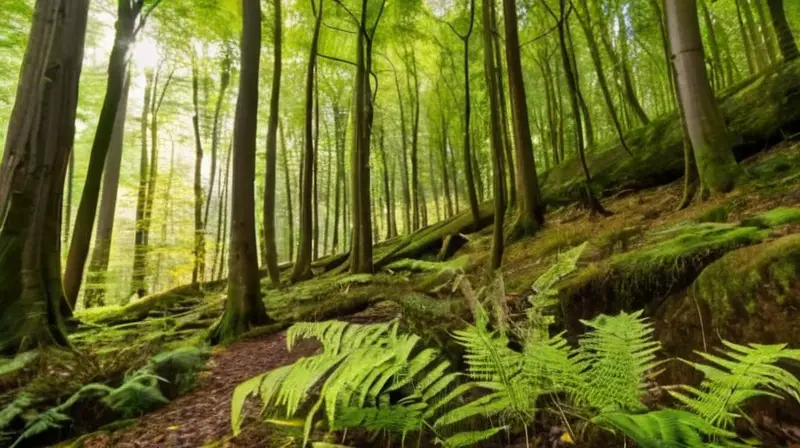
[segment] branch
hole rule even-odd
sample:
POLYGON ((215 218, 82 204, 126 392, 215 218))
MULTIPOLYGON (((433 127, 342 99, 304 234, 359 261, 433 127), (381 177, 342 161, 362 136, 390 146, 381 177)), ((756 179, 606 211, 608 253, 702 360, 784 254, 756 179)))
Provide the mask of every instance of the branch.
POLYGON ((370 36, 369 35, 367 40, 372 41, 376 32, 380 21, 384 12, 386 3, 386 0, 382 0, 381 6, 378 15, 372 28, 372 32, 370 36))
MULTIPOLYGON (((163 0, 154 0, 153 2, 145 11, 141 16, 139 23, 135 29, 132 36, 135 38, 145 25, 149 17, 154 10, 163 0)), ((140 12, 144 4, 144 0, 139 0, 134 7, 137 15, 140 12)))
POLYGON ((343 63, 357 67, 357 64, 353 62, 343 59, 337 57, 331 56, 321 53, 318 52, 317 55, 319 57, 330 60, 343 63))
POLYGON ((349 34, 357 34, 357 31, 354 31, 345 29, 331 25, 328 24, 323 22, 323 25, 328 28, 337 31, 349 34))
POLYGON ((155 111, 157 114, 160 109, 161 105, 163 101, 167 90, 169 86, 175 72, 175 69, 173 69, 168 76, 158 101, 155 108, 155 111))

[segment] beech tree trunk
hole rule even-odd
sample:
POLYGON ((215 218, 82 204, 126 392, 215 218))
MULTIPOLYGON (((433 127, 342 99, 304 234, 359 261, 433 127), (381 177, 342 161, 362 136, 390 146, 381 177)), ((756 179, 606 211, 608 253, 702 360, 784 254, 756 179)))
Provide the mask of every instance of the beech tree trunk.
POLYGON ((122 95, 126 73, 128 50, 131 44, 135 40, 134 29, 143 5, 143 0, 136 0, 132 5, 130 0, 119 0, 116 32, 108 66, 108 79, 104 101, 100 114, 90 154, 89 163, 81 198, 78 208, 64 275, 64 293, 68 304, 74 309, 83 280, 85 265, 88 257, 99 198, 103 172, 116 117, 122 95))
POLYGON ((280 92, 282 69, 282 13, 281 6, 282 0, 274 0, 274 36, 273 75, 270 102, 270 111, 266 144, 266 167, 263 208, 263 222, 264 228, 266 268, 272 285, 276 287, 280 285, 280 273, 278 267, 278 257, 276 243, 275 210, 276 188, 277 133, 279 116, 280 92))
POLYGON ((254 188, 257 122, 261 36, 261 9, 259 0, 242 0, 243 24, 241 43, 241 69, 234 127, 233 160, 233 180, 231 218, 231 229, 227 301, 223 316, 211 330, 210 339, 217 343, 234 339, 254 326, 270 322, 266 314, 260 291, 255 223, 255 195, 254 188))
POLYGON ((342 113, 339 107, 337 98, 333 102, 334 133, 336 173, 334 198, 334 216, 332 242, 332 252, 337 253, 339 246, 339 225, 341 206, 341 195, 344 181, 343 142, 341 137, 342 133, 342 113))
POLYGON ((89 4, 87 0, 37 0, 8 129, 0 172, 0 216, 4 217, 0 229, 0 333, 0 353, 9 356, 28 349, 49 345, 69 346, 61 315, 64 299, 62 295, 60 249, 61 202, 69 156, 73 146, 78 93, 89 4))
POLYGON ((385 200, 386 218, 387 223, 386 236, 386 240, 393 238, 396 227, 394 223, 393 208, 393 204, 391 198, 390 184, 385 142, 385 136, 383 124, 383 120, 381 120, 380 133, 380 155, 383 178, 383 188, 385 200))
POLYGON ((701 185, 712 193, 722 193, 730 191, 734 186, 740 171, 731 150, 731 142, 722 116, 716 103, 707 74, 698 20, 696 3, 677 0, 666 0, 665 5, 671 48, 682 112, 693 149, 700 178, 701 185))
MULTIPOLYGON (((209 212, 215 186, 220 135, 221 113, 222 107, 227 98, 226 93, 230 83, 232 62, 227 50, 221 64, 220 85, 213 118, 211 138, 211 152, 210 177, 205 210, 203 221, 204 226, 207 226, 209 221, 209 212)), ((281 76, 279 73, 275 76, 281 76)), ((281 0, 274 0, 277 2, 281 0)))
POLYGON ((419 167, 418 155, 419 143, 419 116, 420 118, 419 78, 417 72, 417 64, 415 51, 412 46, 411 56, 411 60, 407 67, 414 81, 414 86, 413 91, 410 84, 410 78, 407 77, 407 81, 412 110, 412 120, 411 151, 410 155, 411 161, 411 182, 412 204, 413 213, 412 228, 415 231, 419 229, 421 224, 421 209, 422 204, 420 196, 419 167))
POLYGON ((107 283, 107 273, 114 225, 114 221, 124 142, 125 124, 127 113, 128 96, 130 88, 130 74, 128 74, 125 83, 115 123, 103 177, 102 192, 94 246, 89 264, 84 301, 85 308, 105 305, 105 299, 107 283))
POLYGON ((786 17, 783 0, 767 0, 768 5, 774 29, 777 36, 780 51, 785 61, 790 61, 800 57, 800 52, 786 17))
POLYGON ((195 230, 194 239, 194 264, 191 282, 193 286, 198 287, 203 280, 203 276, 205 269, 205 227, 203 219, 203 205, 204 201, 202 183, 202 165, 203 155, 202 140, 200 130, 200 116, 198 100, 199 75, 196 57, 193 52, 192 57, 192 93, 194 113, 192 119, 195 142, 194 195, 194 226, 195 230))
POLYGON ((145 71, 145 83, 144 100, 141 119, 141 147, 139 181, 136 209, 136 223, 131 292, 141 297, 145 294, 145 289, 147 246, 145 240, 145 210, 147 199, 147 189, 149 172, 148 153, 148 120, 153 84, 153 73, 145 71))
POLYGON ((319 9, 315 11, 316 18, 313 37, 311 42, 310 55, 306 77, 304 143, 304 154, 302 166, 300 210, 300 217, 298 255, 291 276, 292 283, 308 279, 312 276, 311 265, 313 255, 312 251, 313 237, 313 185, 315 160, 313 127, 314 95, 314 85, 319 38, 323 15, 323 0, 319 1, 319 9))
POLYGON ((533 147, 530 131, 530 126, 520 53, 520 46, 517 19, 516 2, 512 0, 503 0, 505 23, 505 37, 509 87, 516 156, 517 186, 511 186, 519 189, 517 197, 517 215, 512 234, 521 235, 528 235, 539 229, 544 224, 544 208, 541 202, 533 147))
POLYGON ((401 159, 400 167, 401 171, 401 183, 403 200, 404 222, 404 234, 410 234, 412 231, 411 206, 411 196, 409 182, 408 152, 407 133, 405 119, 404 103, 400 87, 400 85, 396 69, 394 75, 396 89, 398 98, 398 103, 400 115, 401 145, 402 151, 400 155, 401 159))

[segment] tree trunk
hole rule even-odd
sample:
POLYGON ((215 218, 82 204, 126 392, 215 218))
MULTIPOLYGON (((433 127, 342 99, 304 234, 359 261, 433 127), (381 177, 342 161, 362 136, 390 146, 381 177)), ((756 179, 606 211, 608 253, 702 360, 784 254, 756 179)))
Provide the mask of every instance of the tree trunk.
POLYGON ((671 48, 676 74, 678 90, 689 137, 693 148, 702 187, 713 193, 722 193, 730 191, 734 186, 739 172, 739 168, 733 156, 730 140, 722 117, 710 86, 706 69, 697 13, 696 3, 677 0, 665 0, 666 11, 671 48))
POLYGON ((141 147, 139 181, 136 209, 136 223, 133 268, 131 287, 131 292, 136 294, 140 297, 144 296, 145 290, 147 247, 144 237, 145 223, 145 208, 147 200, 147 189, 149 172, 148 153, 148 120, 153 84, 152 72, 145 72, 145 83, 144 100, 141 119, 141 147))
POLYGON ((203 276, 205 269, 205 225, 203 219, 203 205, 204 201, 202 183, 202 168, 203 152, 201 135, 200 130, 200 116, 198 100, 199 75, 196 57, 193 52, 192 57, 192 94, 194 113, 192 119, 195 142, 194 195, 194 248, 193 252, 194 258, 194 264, 191 282, 193 286, 198 287, 203 280, 203 276))
POLYGON ((380 154, 383 178, 383 188, 385 200, 386 219, 387 223, 386 238, 387 240, 394 237, 393 230, 395 227, 393 220, 393 204, 391 200, 390 184, 385 143, 385 137, 383 124, 383 120, 381 120, 380 135, 380 154))
MULTIPOLYGON (((711 52, 711 59, 710 63, 716 80, 716 85, 718 90, 724 88, 727 84, 720 51, 712 18, 706 0, 702 0, 699 2, 702 9, 704 21, 706 27, 708 31, 709 39, 709 45, 711 52)), ((671 86, 674 81, 671 75, 670 80, 671 86)), ((670 59, 670 74, 671 72, 671 56, 670 59)))
POLYGON ((476 190, 476 184, 472 166, 473 156, 471 133, 471 115, 472 107, 471 103, 470 74, 469 63, 470 59, 469 50, 470 47, 469 42, 474 27, 475 5, 475 0, 470 0, 470 16, 469 27, 467 32, 462 39, 464 45, 463 60, 463 69, 465 82, 464 87, 464 133, 463 154, 465 170, 467 194, 470 206, 470 211, 475 225, 477 226, 480 216, 478 196, 476 190))
POLYGON ((745 51, 749 72, 751 75, 756 73, 758 69, 753 51, 751 39, 745 26, 742 16, 740 0, 734 0, 736 7, 738 23, 745 51))
POLYGON ((447 139, 448 131, 448 127, 443 113, 442 112, 441 121, 441 129, 442 135, 441 142, 441 162, 444 191, 446 210, 445 217, 448 218, 454 216, 455 212, 454 213, 453 203, 450 192, 450 186, 448 166, 449 162, 448 151, 448 143, 447 139))
POLYGON ((414 81, 414 89, 411 88, 408 76, 407 81, 413 116, 412 121, 411 160, 411 182, 413 213, 412 229, 416 231, 420 228, 420 209, 422 205, 420 197, 419 168, 418 155, 419 143, 420 92, 415 49, 412 46, 411 57, 411 63, 409 69, 414 81))
POLYGON ((84 276, 84 270, 90 247, 99 198, 102 177, 114 125, 122 94, 126 73, 128 50, 135 37, 134 30, 142 5, 141 3, 132 4, 127 0, 118 0, 118 14, 114 44, 111 51, 108 68, 108 80, 103 104, 100 114, 90 154, 89 163, 82 194, 77 213, 64 275, 64 293, 70 308, 75 306, 84 276))
POLYGON ((67 181, 66 183, 67 191, 64 217, 62 227, 62 247, 68 245, 70 233, 69 230, 71 227, 72 200, 73 196, 74 172, 74 152, 71 151, 69 155, 67 181))
MULTIPOLYGON (((220 124, 222 107, 226 99, 226 93, 230 83, 232 62, 229 54, 226 52, 223 58, 221 66, 220 85, 217 99, 214 111, 211 139, 211 153, 210 176, 208 192, 203 222, 206 227, 208 224, 210 207, 213 196, 216 178, 215 177, 217 169, 218 150, 220 137, 220 124)), ((279 78, 280 73, 275 75, 279 78)), ((274 0, 277 2, 281 0, 274 0)))
POLYGON ((94 246, 89 264, 84 301, 84 307, 104 306, 107 283, 107 274, 114 224, 114 220, 120 176, 121 164, 124 141, 125 124, 127 113, 128 96, 130 88, 130 74, 128 74, 125 83, 117 114, 103 177, 102 192, 94 246))
POLYGON ((282 163, 284 170, 285 187, 286 195, 288 218, 288 259, 290 262, 294 260, 294 221, 292 200, 291 181, 288 159, 288 149, 286 142, 282 123, 279 126, 279 132, 282 150, 282 163))
POLYGON ((232 144, 229 148, 226 159, 224 183, 221 187, 220 201, 221 205, 218 218, 217 243, 217 252, 215 255, 215 263, 217 263, 218 271, 212 268, 212 272, 218 272, 214 277, 215 280, 220 280, 223 276, 226 244, 228 231, 228 222, 230 218, 228 214, 229 189, 230 171, 230 164, 232 156, 232 144))
POLYGON ((519 36, 517 18, 516 4, 514 0, 503 0, 505 22, 506 52, 509 86, 516 157, 519 194, 517 202, 517 214, 512 233, 518 235, 528 235, 539 229, 544 224, 544 208, 541 202, 531 136, 530 131, 530 126, 519 46, 519 36))
POLYGON ((272 285, 276 287, 280 285, 280 272, 278 266, 278 258, 276 244, 275 209, 276 189, 277 132, 279 116, 280 92, 282 70, 282 0, 274 0, 274 36, 273 75, 270 102, 270 110, 266 146, 266 167, 263 208, 263 220, 264 230, 266 267, 272 285))
POLYGON ((772 20, 773 27, 777 36, 781 54, 785 61, 790 61, 800 57, 800 52, 786 17, 783 0, 767 0, 767 2, 772 20))
POLYGON ((305 121, 304 154, 302 166, 300 212, 300 236, 298 248, 298 256, 291 277, 292 283, 312 278, 311 265, 313 255, 312 251, 313 237, 313 184, 315 164, 313 124, 314 98, 314 85, 318 45, 323 13, 323 0, 320 0, 319 9, 315 12, 316 18, 313 37, 311 42, 310 55, 306 77, 305 108, 305 121))
POLYGON ((404 103, 396 70, 394 75, 399 107, 400 117, 401 139, 402 147, 400 169, 401 167, 401 182, 403 198, 404 222, 404 234, 409 235, 412 231, 411 206, 411 198, 409 182, 408 149, 405 119, 404 103))
POLYGON ((490 124, 492 155, 492 161, 494 176, 494 225, 491 256, 490 261, 490 269, 494 271, 501 266, 503 254, 503 225, 505 210, 505 198, 504 161, 500 107, 500 94, 497 79, 497 73, 494 69, 495 63, 494 49, 492 32, 494 25, 491 15, 491 0, 482 0, 482 12, 484 55, 484 70, 490 106, 490 124))
POLYGON ((779 63, 778 54, 778 48, 775 34, 768 23, 764 6, 762 1, 755 0, 754 3, 758 17, 759 25, 762 38, 765 43, 767 54, 771 64, 779 63))
POLYGON ((496 72, 495 77, 498 89, 504 152, 504 158, 507 168, 508 189, 505 194, 511 207, 517 207, 517 191, 519 187, 517 180, 516 166, 514 162, 513 152, 514 152, 508 127, 508 116, 506 106, 506 92, 503 80, 503 72, 502 51, 500 46, 499 25, 494 1, 492 1, 491 7, 492 21, 494 25, 493 34, 495 65, 496 72))
POLYGON ((61 309, 64 304, 60 274, 60 225, 61 203, 69 156, 73 145, 78 92, 89 3, 85 0, 64 1, 54 0, 37 0, 8 129, 0 172, 0 216, 4 217, 0 231, 0 324, 0 353, 12 355, 25 350, 48 345, 69 346, 61 315, 61 309))
POLYGON ((766 46, 763 33, 759 33, 756 27, 753 13, 748 0, 736 0, 742 3, 742 9, 744 13, 745 22, 749 36, 753 46, 753 51, 758 71, 762 71, 767 68, 769 64, 766 57, 766 46))
POLYGON ((334 99, 333 106, 335 157, 336 169, 334 209, 334 217, 332 241, 332 252, 337 253, 339 246, 339 225, 341 198, 341 194, 343 187, 343 181, 344 177, 343 168, 343 152, 341 134, 342 133, 341 112, 338 105, 338 99, 334 99))
POLYGON ((228 288, 228 294, 224 315, 212 329, 210 337, 213 342, 229 341, 241 335, 254 326, 269 322, 261 296, 259 280, 257 250, 255 230, 255 199, 254 188, 260 52, 261 38, 261 11, 259 0, 242 0, 243 24, 241 43, 241 70, 234 128, 233 161, 233 180, 228 288))
POLYGON ((331 200, 330 189, 331 191, 331 174, 333 162, 333 158, 331 154, 330 145, 331 140, 330 137, 329 126, 327 121, 325 121, 325 136, 326 134, 325 145, 327 148, 326 186, 325 199, 326 209, 324 229, 323 246, 323 254, 325 255, 329 254, 328 248, 329 236, 329 232, 331 208, 330 204, 331 200))
POLYGON ((313 260, 319 259, 319 235, 320 231, 319 220, 319 179, 318 175, 319 145, 319 124, 320 120, 319 105, 318 74, 315 74, 315 110, 314 153, 313 186, 313 260))

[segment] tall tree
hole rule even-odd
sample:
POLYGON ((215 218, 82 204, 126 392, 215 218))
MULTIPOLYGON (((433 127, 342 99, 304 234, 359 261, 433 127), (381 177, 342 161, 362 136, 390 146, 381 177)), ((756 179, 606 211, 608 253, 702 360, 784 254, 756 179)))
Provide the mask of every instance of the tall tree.
POLYGON ((278 267, 278 258, 276 244, 275 211, 276 185, 277 134, 279 115, 280 92, 282 69, 282 15, 281 6, 282 0, 274 0, 273 76, 270 103, 270 110, 266 146, 266 174, 264 191, 263 214, 266 266, 272 285, 277 287, 280 283, 280 273, 278 267))
POLYGON ((141 297, 145 294, 145 287, 147 247, 145 240, 145 210, 147 199, 147 190, 149 170, 148 155, 148 122, 153 84, 153 77, 151 71, 145 71, 145 82, 144 99, 141 118, 141 145, 139 179, 136 208, 136 219, 131 292, 141 297))
POLYGON ((85 292, 84 305, 87 308, 104 305, 107 285, 107 273, 110 255, 110 250, 113 232, 124 140, 125 123, 127 115, 128 96, 130 88, 130 73, 126 80, 115 123, 103 177, 102 194, 97 225, 97 232, 91 258, 89 262, 88 284, 85 292))
POLYGON ((116 117, 122 95, 128 60, 128 50, 136 38, 138 20, 144 21, 160 0, 155 0, 143 14, 144 0, 118 0, 116 30, 108 67, 108 79, 105 96, 99 118, 92 147, 82 195, 78 208, 64 276, 64 292, 69 306, 74 307, 82 284, 84 271, 90 247, 97 209, 103 172, 116 117))
POLYGON ((519 188, 517 199, 517 215, 512 234, 523 235, 531 234, 540 228, 544 222, 544 209, 541 202, 533 148, 520 53, 520 45, 517 19, 516 2, 512 0, 503 0, 505 23, 505 36, 509 91, 511 100, 511 107, 514 136, 514 146, 516 153, 517 188, 519 188))
POLYGON ((194 187, 194 219, 195 223, 194 230, 194 264, 191 282, 193 286, 198 288, 205 270, 205 227, 202 214, 203 210, 202 164, 203 158, 202 136, 200 129, 199 86, 199 69, 196 55, 192 52, 192 99, 194 112, 192 120, 194 134, 195 148, 194 187))
POLYGON ((88 0, 37 0, 19 80, 15 102, 10 117, 0 172, 0 214, 3 218, 0 229, 0 305, 3 311, 0 317, 0 353, 10 354, 44 345, 69 346, 61 316, 62 297, 60 245, 60 227, 61 201, 69 156, 73 146, 78 93, 89 5, 88 0))
POLYGON ((311 266, 313 254, 312 250, 313 238, 313 184, 315 159, 313 127, 314 93, 314 87, 320 31, 323 18, 323 0, 320 0, 318 9, 312 0, 312 5, 316 19, 311 43, 310 54, 306 76, 304 142, 304 153, 301 171, 300 226, 300 235, 298 247, 298 254, 291 277, 293 283, 312 277, 311 266))
POLYGON ((778 38, 778 42, 781 54, 785 61, 789 61, 800 58, 800 52, 786 17, 783 0, 767 0, 767 2, 772 20, 773 27, 778 38))
POLYGON ((220 84, 215 106, 214 111, 211 136, 210 173, 210 177, 205 211, 203 220, 204 226, 208 225, 211 201, 213 196, 216 177, 219 143, 220 135, 221 114, 223 106, 227 99, 226 93, 230 84, 232 63, 229 49, 226 47, 221 63, 220 72, 220 84))
POLYGON ((667 18, 669 36, 682 114, 693 150, 702 187, 713 193, 723 193, 732 190, 740 170, 731 151, 731 143, 724 121, 713 94, 706 69, 704 53, 702 44, 696 3, 677 0, 665 0, 665 10, 667 18))
POLYGON ((221 342, 233 339, 255 326, 270 322, 260 295, 255 220, 255 198, 254 189, 260 53, 261 41, 261 13, 260 0, 242 0, 243 24, 241 42, 241 68, 234 126, 233 161, 233 176, 228 290, 225 310, 221 319, 213 326, 210 337, 213 342, 221 342))
POLYGON ((406 77, 411 107, 412 120, 411 125, 411 149, 410 153, 411 171, 412 220, 412 230, 419 230, 421 223, 420 208, 424 205, 420 198, 419 163, 419 130, 420 108, 420 95, 419 78, 417 64, 416 50, 413 46, 409 54, 406 55, 406 67, 411 77, 406 77), (413 90, 410 81, 413 77, 413 90))
POLYGON ((279 132, 282 150, 282 162, 284 173, 285 187, 287 206, 288 217, 287 221, 288 229, 288 259, 290 262, 294 260, 294 238, 295 234, 294 229, 294 221, 292 201, 291 181, 288 158, 289 159, 288 151, 289 151, 285 138, 283 125, 279 123, 279 132))

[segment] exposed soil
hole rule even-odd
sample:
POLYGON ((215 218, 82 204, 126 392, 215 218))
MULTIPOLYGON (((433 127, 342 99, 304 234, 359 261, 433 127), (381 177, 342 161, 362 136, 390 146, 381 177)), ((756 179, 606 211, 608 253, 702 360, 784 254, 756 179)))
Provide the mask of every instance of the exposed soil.
POLYGON ((232 393, 236 386, 250 377, 293 362, 299 358, 313 353, 317 348, 314 343, 302 343, 290 352, 286 349, 285 331, 257 339, 240 341, 214 353, 209 364, 211 370, 204 375, 196 389, 192 392, 171 402, 165 407, 143 416, 129 429, 110 434, 100 434, 87 440, 83 446, 87 448, 151 448, 196 448, 223 438, 231 432, 230 411, 232 393))

